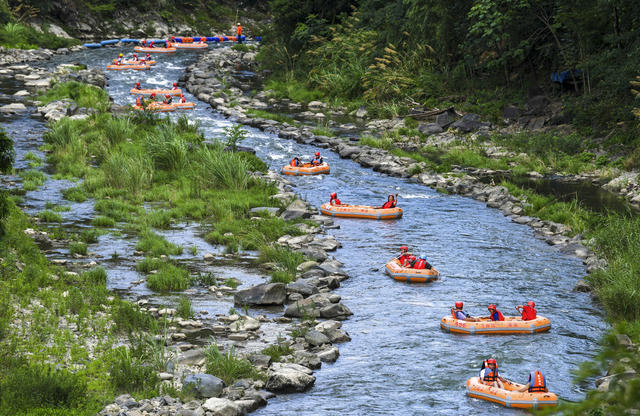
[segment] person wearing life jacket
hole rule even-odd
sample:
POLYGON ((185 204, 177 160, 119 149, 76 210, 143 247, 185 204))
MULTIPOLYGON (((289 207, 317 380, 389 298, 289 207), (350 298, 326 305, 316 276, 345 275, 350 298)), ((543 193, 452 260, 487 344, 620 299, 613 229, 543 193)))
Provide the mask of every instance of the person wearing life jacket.
POLYGON ((314 157, 310 163, 314 166, 317 166, 323 163, 323 158, 321 157, 319 152, 315 152, 314 157))
POLYGON ((186 103, 186 99, 182 93, 180 96, 180 102, 182 103, 186 103))
POLYGON ((490 314, 489 318, 493 321, 504 321, 504 317, 500 311, 497 308, 495 304, 490 304, 488 307, 490 314))
POLYGON ((334 192, 330 194, 330 204, 333 205, 341 205, 341 201, 337 198, 337 194, 338 193, 334 192))
POLYGON ((290 164, 291 167, 296 167, 301 165, 301 161, 300 161, 299 157, 293 157, 295 158, 291 159, 290 164))
POLYGON ((537 316, 537 312, 535 308, 535 302, 531 301, 530 301, 525 305, 520 305, 516 306, 516 310, 517 310, 522 313, 521 319, 524 321, 532 320, 536 319, 537 316))
POLYGON ((141 88, 141 84, 140 82, 136 82, 135 87, 134 85, 134 89, 139 90, 143 89, 141 88))
POLYGON ((138 55, 135 53, 134 52, 132 59, 132 60, 137 62, 138 61, 139 61, 138 55))
POLYGON ((171 104, 172 102, 172 96, 170 94, 166 94, 165 97, 165 99, 163 101, 164 104, 171 104))
POLYGON ((154 41, 150 41, 149 45, 148 46, 149 48, 153 48, 155 47, 154 45, 154 41))
POLYGON ((136 99, 136 106, 143 108, 144 108, 143 98, 142 95, 138 95, 136 99))
POLYGON ((433 267, 427 262, 425 254, 424 256, 424 254, 418 258, 413 266, 414 269, 430 269, 433 267))
POLYGON ((379 208, 381 209, 386 209, 395 208, 397 203, 397 193, 396 193, 394 198, 394 195, 390 195, 388 196, 388 200, 379 208))
POLYGON ((541 370, 537 370, 529 373, 529 378, 528 383, 517 391, 521 392, 538 393, 544 393, 548 392, 548 389, 544 375, 541 370))
POLYGON ((150 61, 151 59, 151 57, 149 53, 146 53, 145 61, 146 59, 146 61, 150 61))
POLYGON ((457 301, 455 304, 455 308, 451 309, 452 315, 455 319, 467 321, 472 321, 474 322, 479 320, 478 318, 472 317, 462 310, 464 305, 462 301, 457 301))
POLYGON ((484 362, 482 368, 480 372, 480 382, 483 384, 502 389, 504 389, 503 379, 500 377, 497 366, 497 362, 494 358, 490 358, 484 362))
POLYGON ((413 268, 417 261, 417 260, 416 256, 412 255, 409 255, 405 260, 403 264, 401 265, 405 268, 413 268))
POLYGON ((242 33, 243 29, 239 22, 238 24, 237 22, 236 32, 237 36, 237 41, 238 43, 242 43, 242 33))
POLYGON ((173 85, 172 90, 177 90, 179 89, 178 86, 177 82, 174 82, 173 85))
POLYGON ((400 248, 401 252, 399 256, 395 257, 400 261, 398 262, 402 265, 407 258, 412 254, 408 252, 408 247, 406 246, 401 246, 400 248))

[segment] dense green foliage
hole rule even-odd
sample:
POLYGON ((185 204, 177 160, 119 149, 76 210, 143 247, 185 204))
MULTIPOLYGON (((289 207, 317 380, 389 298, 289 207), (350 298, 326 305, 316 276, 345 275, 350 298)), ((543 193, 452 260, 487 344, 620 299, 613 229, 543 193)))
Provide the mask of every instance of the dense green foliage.
MULTIPOLYGON (((98 109, 104 111, 109 108, 109 97, 106 91, 98 87, 74 81, 71 81, 54 85, 51 89, 47 90, 44 95, 38 96, 38 100, 45 104, 65 98, 69 98, 77 102, 79 107, 92 108, 98 109)), ((115 131, 110 131, 110 133, 118 133, 115 131)))
POLYGON ((31 49, 35 49, 39 47, 43 48, 54 49, 68 47, 79 44, 79 41, 72 39, 61 38, 49 33, 45 25, 42 32, 38 31, 30 26, 27 26, 22 24, 10 22, 0 26, 0 46, 8 48, 31 49))

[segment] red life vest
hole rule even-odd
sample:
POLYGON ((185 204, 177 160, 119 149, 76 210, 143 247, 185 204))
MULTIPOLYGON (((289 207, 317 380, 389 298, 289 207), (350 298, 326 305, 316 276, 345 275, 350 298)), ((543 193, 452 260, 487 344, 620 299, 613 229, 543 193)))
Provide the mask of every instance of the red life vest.
POLYGON ((418 259, 415 264, 413 268, 416 269, 425 269, 426 267, 426 260, 422 259, 418 259))
POLYGON ((186 102, 186 98, 184 97, 181 98, 181 103, 185 103, 186 102))
POLYGON ((298 164, 295 158, 293 158, 292 160, 291 158, 290 165, 290 166, 294 167, 298 166, 298 164))
POLYGON ((528 391, 533 393, 534 392, 548 392, 545 378, 542 372, 538 370, 530 373, 529 378, 529 383, 530 385, 528 391))
POLYGON ((536 319, 537 315, 537 313, 535 309, 527 305, 523 305, 522 316, 522 320, 532 320, 536 319))
POLYGON ((403 263, 403 267, 407 267, 411 268, 416 261, 416 257, 412 255, 405 259, 405 262, 403 263))
POLYGON ((498 314, 498 318, 497 321, 504 321, 504 317, 500 311, 496 309, 494 313, 492 314, 491 315, 491 319, 494 320, 493 317, 496 312, 498 314))
POLYGON ((388 201, 383 204, 382 209, 385 209, 394 208, 396 204, 396 203, 395 199, 394 201, 388 201))
POLYGON ((142 97, 140 96, 139 95, 136 99, 136 105, 140 107, 142 107, 142 97))
POLYGON ((341 205, 341 201, 337 198, 332 198, 334 199, 331 199, 330 203, 333 205, 341 205))
POLYGON ((401 265, 403 264, 405 260, 409 257, 409 254, 403 254, 399 257, 399 261, 401 265))

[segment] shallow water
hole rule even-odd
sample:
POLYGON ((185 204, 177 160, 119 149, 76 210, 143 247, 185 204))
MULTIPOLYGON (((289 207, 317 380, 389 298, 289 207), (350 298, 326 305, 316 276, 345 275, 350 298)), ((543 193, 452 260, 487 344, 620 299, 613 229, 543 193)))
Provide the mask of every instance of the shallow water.
MULTIPOLYGON (((333 255, 344 264, 351 277, 336 291, 355 314, 342 325, 353 341, 340 345, 341 356, 335 364, 323 365, 310 392, 278 396, 256 415, 375 414, 383 415, 438 414, 512 414, 521 412, 466 397, 465 380, 476 374, 482 360, 494 355, 504 375, 524 383, 530 370, 543 368, 552 391, 565 400, 580 400, 585 392, 572 383, 571 371, 595 353, 598 339, 606 329, 602 314, 586 294, 571 291, 574 283, 586 273, 580 259, 563 254, 535 237, 531 228, 513 223, 499 212, 469 198, 441 194, 409 180, 382 175, 328 151, 321 151, 331 166, 331 176, 292 178, 296 192, 316 206, 327 201, 329 193, 337 191, 342 202, 380 205, 389 193, 398 193, 405 217, 396 221, 336 219, 339 229, 330 231, 344 246, 333 255), (451 335, 440 330, 439 322, 457 300, 465 301, 465 309, 474 314, 487 314, 486 305, 494 302, 506 314, 514 314, 514 306, 533 299, 540 314, 551 318, 552 328, 547 334, 487 337, 451 335), (442 272, 442 279, 436 283, 408 285, 384 276, 384 265, 405 243, 416 253, 425 253, 432 264, 442 272)), ((102 265, 108 269, 110 287, 130 296, 151 296, 144 284, 131 286, 140 277, 130 256, 136 241, 107 234, 89 249, 106 257, 102 265), (114 250, 130 258, 109 260, 114 250)), ((195 61, 198 52, 188 52, 158 58, 159 64, 149 72, 109 72, 108 91, 117 104, 134 103, 128 89, 139 79, 145 86, 168 86, 182 75, 184 67, 195 61)), ((309 157, 318 149, 248 128, 250 135, 242 144, 251 147, 274 169, 278 169, 294 155, 309 157)), ((170 241, 181 242, 185 249, 183 261, 198 259, 206 252, 216 250, 203 241, 197 225, 162 232, 170 241), (199 252, 193 257, 188 250, 194 244, 199 252)), ((223 136, 223 128, 233 124, 200 101, 196 110, 187 114, 191 120, 198 120, 210 140, 223 136)), ((20 135, 21 129, 37 136, 43 131, 38 122, 28 118, 11 121, 8 125, 20 153, 33 148, 29 135, 20 135)), ((122 49, 86 50, 67 57, 56 57, 54 62, 82 62, 103 67, 122 49)), ((230 305, 201 290, 190 291, 196 310, 208 310, 210 314, 225 313, 230 305)), ((48 198, 61 198, 57 184, 47 185, 45 189, 25 195, 25 205, 37 212, 48 198)), ((262 277, 251 270, 210 266, 218 276, 237 277, 246 284, 259 283, 262 277)), ((81 208, 74 226, 81 226, 92 214, 88 209, 81 208)), ((154 296, 155 301, 171 304, 173 296, 154 296)), ((75 218, 76 204, 68 217, 75 218)), ((187 92, 187 101, 196 100, 187 92)))

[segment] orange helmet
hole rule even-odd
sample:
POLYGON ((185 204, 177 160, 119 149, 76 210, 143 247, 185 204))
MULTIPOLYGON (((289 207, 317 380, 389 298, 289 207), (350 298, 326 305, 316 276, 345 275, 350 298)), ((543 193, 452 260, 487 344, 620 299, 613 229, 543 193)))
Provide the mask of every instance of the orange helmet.
POLYGON ((135 53, 132 55, 135 57, 137 57, 137 54, 135 53))
POLYGON ((491 358, 487 360, 487 364, 493 364, 497 365, 497 361, 493 358, 491 358))
POLYGON ((175 83, 174 81, 173 86, 177 86, 178 85, 176 81, 175 83))
POLYGON ((461 309, 463 306, 463 302, 459 301, 455 303, 455 307, 459 309, 461 309))

